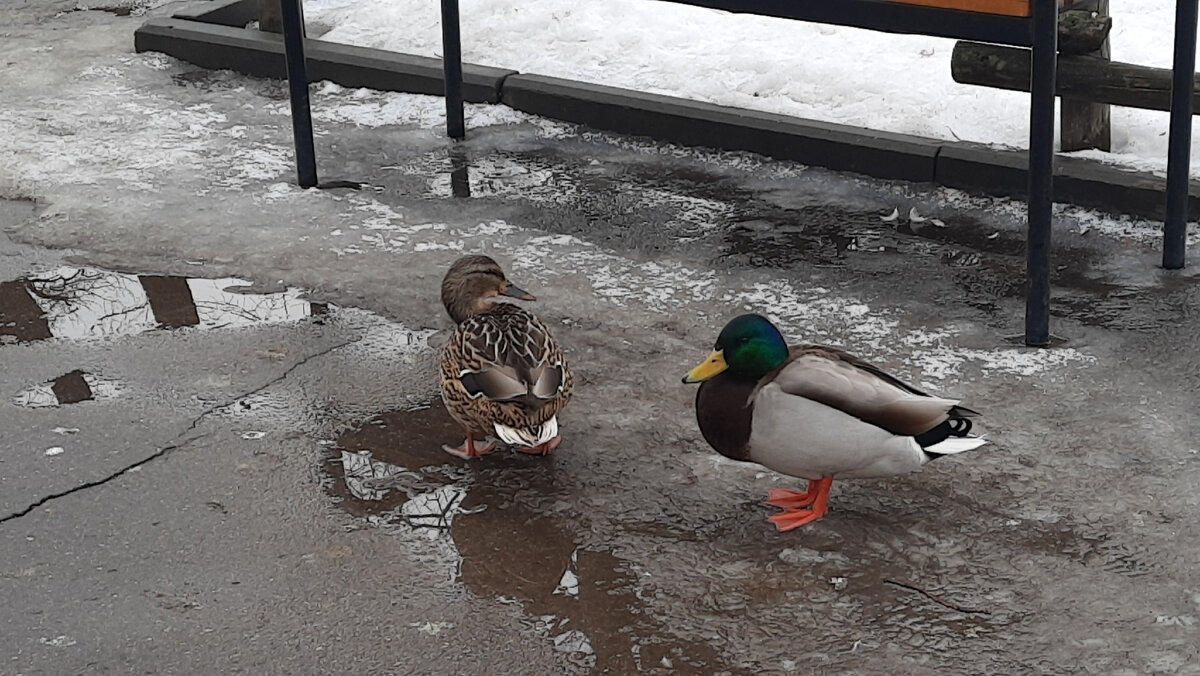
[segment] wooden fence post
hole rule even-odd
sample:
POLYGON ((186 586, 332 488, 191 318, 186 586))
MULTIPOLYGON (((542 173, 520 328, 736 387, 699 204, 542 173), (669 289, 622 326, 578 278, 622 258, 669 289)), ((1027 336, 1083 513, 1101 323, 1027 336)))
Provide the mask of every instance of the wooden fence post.
MULTIPOLYGON (((1111 150, 1110 105, 1071 98, 1063 97, 1061 101, 1060 116, 1060 146, 1062 152, 1090 149, 1098 149, 1106 152, 1111 150)), ((1106 36, 1104 41, 1098 50, 1086 54, 1108 61, 1112 60, 1109 41, 1106 36)), ((1099 16, 1109 16, 1109 0, 1098 0, 1096 11, 1099 16)), ((1062 20, 1067 21, 1068 15, 1090 13, 1085 11, 1075 10, 1063 13, 1062 20)), ((1062 54, 1066 52, 1059 47, 1062 54)))
POLYGON ((259 30, 267 32, 278 33, 282 33, 282 13, 280 4, 280 0, 259 0, 259 30))

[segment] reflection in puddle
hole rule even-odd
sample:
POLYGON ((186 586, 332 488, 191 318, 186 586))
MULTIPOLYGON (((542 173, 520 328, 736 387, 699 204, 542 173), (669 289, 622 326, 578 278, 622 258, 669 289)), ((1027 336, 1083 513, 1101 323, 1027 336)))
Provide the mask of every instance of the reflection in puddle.
MULTIPOLYGON (((464 504, 471 506, 487 505, 486 509, 454 520, 452 533, 462 558, 461 579, 476 595, 492 597, 514 597, 522 603, 527 614, 534 615, 533 628, 546 634, 574 664, 603 673, 716 673, 729 668, 709 645, 682 641, 668 632, 647 611, 646 602, 638 597, 638 579, 628 562, 608 552, 579 547, 563 521, 542 515, 503 487, 491 484, 473 487, 464 504)), ((551 489, 535 483, 527 488, 536 493, 551 489)))
POLYGON ((468 156, 456 146, 451 152, 450 156, 451 164, 451 173, 450 178, 452 195, 457 198, 466 198, 471 197, 470 179, 469 175, 470 165, 468 156))
MULTIPOLYGON (((951 271, 952 280, 964 291, 966 303, 990 313, 1001 313, 1002 301, 1023 298, 1025 273, 1024 240, 1020 231, 999 230, 967 215, 947 216, 940 226, 902 219, 885 223, 877 213, 849 210, 833 204, 818 204, 786 209, 760 204, 723 231, 721 260, 728 265, 788 269, 808 263, 830 268, 852 264, 859 271, 870 270, 887 274, 919 264, 936 261, 951 271)), ((1162 315, 1177 314, 1190 303, 1189 288, 1170 279, 1132 286, 1098 281, 1095 269, 1100 256, 1093 247, 1069 242, 1057 245, 1052 280, 1055 296, 1052 310, 1056 316, 1069 318, 1084 324, 1122 330, 1150 331, 1159 328, 1162 315)))
POLYGON ((0 342, 25 342, 55 338, 82 339, 134 334, 153 330, 192 327, 211 329, 291 321, 328 311, 325 305, 304 300, 296 289, 270 294, 242 294, 226 291, 229 287, 250 286, 250 282, 232 278, 206 279, 149 275, 132 275, 87 268, 62 267, 51 271, 0 283, 0 342))
POLYGON ((382 503, 392 494, 398 498, 402 493, 404 499, 397 513, 413 528, 422 527, 448 529, 455 514, 461 511, 460 506, 467 493, 466 489, 454 484, 442 484, 421 474, 403 467, 372 459, 370 451, 349 452, 343 450, 340 457, 345 488, 355 499, 370 503, 382 503))
POLYGON ((59 404, 69 404, 94 399, 93 381, 98 383, 93 376, 92 383, 83 371, 76 369, 51 381, 51 390, 59 404))
POLYGON ((989 238, 987 226, 968 217, 958 216, 940 225, 906 220, 887 221, 876 212, 848 209, 835 203, 820 203, 788 208, 760 204, 751 214, 743 215, 724 234, 725 257, 732 262, 757 267, 790 267, 800 263, 812 263, 820 265, 843 265, 851 255, 902 254, 900 260, 911 264, 911 256, 936 257, 955 267, 975 267, 983 260, 995 256, 1019 256, 1023 251, 1023 238, 1010 234, 995 233, 989 238))
POLYGON ((382 462, 372 460, 369 451, 361 451, 357 453, 342 451, 341 456, 343 475, 347 490, 357 499, 367 501, 381 501, 390 489, 385 483, 399 476, 412 473, 401 467, 382 462))
POLYGON ((525 628, 545 638, 577 668, 595 673, 743 673, 729 667, 710 645, 679 640, 652 617, 639 593, 638 578, 629 563, 610 552, 582 546, 571 530, 574 518, 543 514, 538 507, 557 498, 552 460, 499 453, 467 463, 444 453, 439 446, 462 433, 438 400, 426 408, 388 413, 340 436, 330 459, 331 491, 346 510, 374 522, 394 525, 450 542, 461 558, 460 579, 474 595, 520 603, 528 617, 525 628))
POLYGON ((467 491, 459 486, 444 486, 427 493, 422 493, 414 496, 403 505, 401 512, 411 525, 416 527, 449 528, 453 515, 459 512, 459 507, 466 496, 467 491))
POLYGON ((85 401, 111 399, 117 397, 121 389, 120 384, 116 381, 104 379, 80 370, 74 370, 45 383, 33 386, 19 393, 13 399, 17 405, 32 408, 52 407, 85 401))
POLYGON ((378 523, 399 523, 414 528, 449 529, 455 515, 462 512, 461 504, 466 494, 469 474, 463 463, 445 454, 441 449, 444 440, 461 434, 461 428, 449 416, 439 401, 428 407, 385 415, 366 424, 363 428, 346 433, 337 443, 337 456, 329 459, 334 481, 331 490, 344 509, 378 523))
POLYGON ((785 214, 787 222, 764 218, 744 219, 726 232, 723 258, 728 262, 758 267, 787 267, 803 260, 823 265, 842 265, 849 251, 875 251, 881 248, 882 227, 871 214, 854 213, 828 206, 807 208, 801 212, 785 214))

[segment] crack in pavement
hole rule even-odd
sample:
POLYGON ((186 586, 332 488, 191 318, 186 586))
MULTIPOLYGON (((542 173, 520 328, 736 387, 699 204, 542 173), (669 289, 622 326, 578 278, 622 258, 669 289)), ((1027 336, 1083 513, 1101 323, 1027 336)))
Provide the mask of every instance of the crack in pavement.
MULTIPOLYGON (((84 483, 62 491, 45 496, 21 510, 0 518, 0 524, 25 516, 37 508, 53 500, 64 497, 83 490, 105 484, 151 461, 163 456, 168 452, 182 447, 208 434, 192 438, 180 443, 165 446, 145 458, 130 464, 105 477, 84 483)), ((197 423, 200 418, 198 417, 193 423, 197 423)))
MULTIPOLYGON (((166 445, 148 456, 123 467, 104 477, 77 485, 65 490, 47 495, 32 503, 22 509, 0 518, 0 524, 25 516, 37 508, 57 499, 91 488, 103 485, 146 464, 164 456, 171 451, 184 447, 193 442, 210 435, 205 433, 200 435, 166 445)), ((267 382, 247 392, 240 394, 225 402, 208 408, 195 417, 187 427, 176 436, 176 440, 195 430, 204 418, 234 405, 240 400, 262 391, 282 381, 297 369, 315 359, 327 355, 336 350, 362 340, 362 338, 342 342, 303 358, 267 382)))
POLYGON ((297 362, 288 368, 279 375, 253 390, 243 393, 222 404, 213 407, 200 414, 188 429, 194 429, 201 419, 208 415, 231 407, 240 400, 258 393, 285 379, 297 369, 315 359, 329 354, 334 351, 355 343, 361 342, 362 338, 344 341, 308 356, 297 362))

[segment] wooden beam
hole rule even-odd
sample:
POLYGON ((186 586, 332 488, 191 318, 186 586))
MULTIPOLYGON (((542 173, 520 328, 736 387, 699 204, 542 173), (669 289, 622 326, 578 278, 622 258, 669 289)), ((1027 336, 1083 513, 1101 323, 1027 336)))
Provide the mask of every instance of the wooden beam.
POLYGON ((1030 0, 889 0, 899 3, 983 13, 1022 17, 1030 17, 1030 0))
MULTIPOLYGON (((1031 17, 1031 0, 884 0, 890 2, 980 13, 1020 17, 1031 17)), ((1060 9, 1064 9, 1095 4, 1097 0, 1059 0, 1060 9)), ((1107 8, 1107 0, 1099 0, 1103 2, 1107 8)))
MULTIPOLYGON (((1171 70, 1118 62, 1109 62, 1095 57, 1059 55, 1056 93, 1060 96, 1128 107, 1166 111, 1170 109, 1171 70)), ((1024 92, 1029 92, 1030 50, 961 40, 954 47, 951 63, 952 76, 956 82, 1024 92)), ((1193 93, 1194 109, 1200 112, 1200 99, 1193 93)), ((1193 88, 1200 86, 1200 78, 1195 78, 1193 88)))
POLYGON ((752 14, 876 30, 890 33, 915 34, 1027 46, 1032 44, 1031 17, 966 11, 890 0, 668 0, 674 3, 709 8, 733 13, 752 14))

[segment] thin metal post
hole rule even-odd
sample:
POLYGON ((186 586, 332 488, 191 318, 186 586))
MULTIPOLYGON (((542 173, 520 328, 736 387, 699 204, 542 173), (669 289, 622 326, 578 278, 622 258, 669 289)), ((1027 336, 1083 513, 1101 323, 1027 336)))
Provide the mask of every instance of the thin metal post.
POLYGON ((441 5, 443 44, 443 60, 447 133, 450 138, 460 139, 465 137, 465 126, 463 100, 460 21, 458 0, 442 0, 441 5))
POLYGON ((289 88, 298 180, 300 186, 306 188, 318 185, 311 114, 309 102, 309 88, 304 50, 304 30, 301 0, 281 0, 281 11, 287 73, 289 88))
POLYGON ((1186 229, 1188 212, 1193 90, 1197 33, 1197 0, 1176 0, 1176 15, 1167 179, 1167 199, 1163 246, 1163 268, 1178 269, 1184 267, 1186 250, 1186 229))
POLYGON ((1049 320, 1051 223, 1053 194, 1055 86, 1057 59, 1057 36, 1058 0, 1033 0, 1033 21, 1031 81, 1030 124, 1027 218, 1027 301, 1025 321, 1025 344, 1032 346, 1045 346, 1050 344, 1049 320))

